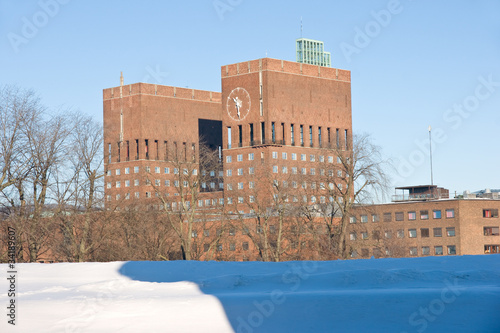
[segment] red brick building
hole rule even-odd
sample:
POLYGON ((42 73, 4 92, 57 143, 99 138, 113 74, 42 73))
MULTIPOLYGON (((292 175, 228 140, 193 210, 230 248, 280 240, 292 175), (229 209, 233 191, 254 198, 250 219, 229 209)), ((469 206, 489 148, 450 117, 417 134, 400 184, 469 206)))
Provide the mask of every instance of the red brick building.
MULTIPOLYGON (((253 204, 258 201, 273 205, 277 184, 288 189, 288 194, 309 188, 316 189, 319 177, 324 176, 327 169, 332 176, 338 159, 331 148, 348 152, 352 138, 350 71, 274 59, 265 58, 221 67, 222 93, 141 83, 123 85, 103 90, 103 106, 105 157, 105 193, 108 206, 126 207, 134 200, 158 205, 154 197, 161 193, 174 198, 172 203, 176 208, 184 203, 174 201, 179 189, 190 186, 189 181, 179 181, 177 175, 208 174, 198 185, 202 193, 197 199, 197 208, 217 213, 220 207, 233 218, 250 218, 256 214, 253 204), (210 147, 220 158, 220 166, 207 168, 202 167, 203 157, 199 157, 200 142, 210 147), (193 162, 188 166, 176 167, 178 161, 193 162), (300 182, 293 177, 302 177, 300 182)), ((299 200, 312 203, 328 200, 323 195, 302 193, 299 200)), ((229 247, 248 248, 245 244, 229 247)), ((293 200, 298 201, 298 195, 293 195, 293 200)))
POLYGON ((409 190, 409 195, 398 195, 394 197, 392 203, 361 206, 356 207, 350 220, 349 233, 351 257, 355 258, 382 257, 400 257, 442 255, 470 255, 496 253, 500 253, 500 236, 499 232, 500 222, 499 216, 500 200, 484 198, 456 199, 449 199, 448 190, 432 186, 417 186, 413 187, 398 188, 409 190))

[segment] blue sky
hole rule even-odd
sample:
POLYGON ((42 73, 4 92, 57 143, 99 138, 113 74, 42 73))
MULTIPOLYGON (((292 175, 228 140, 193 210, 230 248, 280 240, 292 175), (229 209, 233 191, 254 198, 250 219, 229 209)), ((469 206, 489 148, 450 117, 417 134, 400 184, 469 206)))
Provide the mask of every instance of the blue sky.
POLYGON ((500 1, 426 1, 422 0, 380 1, 277 1, 223 0, 189 1, 104 1, 50 0, 34 1, 0 0, 0 84, 14 84, 35 90, 49 108, 70 108, 90 114, 97 120, 102 121, 102 89, 119 85, 120 70, 124 72, 125 83, 146 82, 207 90, 220 91, 220 65, 266 57, 295 61, 295 39, 301 36, 300 21, 303 20, 303 37, 325 41, 325 50, 332 52, 332 66, 352 71, 352 94, 353 126, 355 133, 368 132, 395 166, 391 173, 396 186, 431 183, 428 153, 428 125, 433 127, 433 151, 434 183, 450 189, 451 193, 488 188, 500 188, 499 164, 500 94, 500 1))

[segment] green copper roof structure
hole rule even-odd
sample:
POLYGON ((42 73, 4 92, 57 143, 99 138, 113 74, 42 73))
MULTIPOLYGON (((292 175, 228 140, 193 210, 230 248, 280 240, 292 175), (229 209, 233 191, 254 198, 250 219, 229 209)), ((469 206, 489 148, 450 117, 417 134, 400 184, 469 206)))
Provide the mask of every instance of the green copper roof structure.
POLYGON ((303 38, 296 39, 296 62, 303 63, 327 67, 331 67, 331 56, 330 52, 324 52, 324 43, 321 41, 303 38))

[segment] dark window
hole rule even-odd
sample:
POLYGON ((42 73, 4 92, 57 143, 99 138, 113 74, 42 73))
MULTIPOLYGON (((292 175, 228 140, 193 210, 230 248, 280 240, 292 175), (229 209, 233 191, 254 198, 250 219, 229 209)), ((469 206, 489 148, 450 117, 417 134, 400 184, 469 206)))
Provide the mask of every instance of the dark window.
POLYGON ((361 249, 361 256, 364 257, 368 257, 369 255, 369 249, 365 248, 361 249))
POLYGON ((392 213, 385 213, 383 214, 384 222, 391 222, 392 220, 392 213))
POLYGON ((496 244, 494 245, 485 245, 484 248, 484 253, 487 254, 496 253, 500 253, 500 245, 496 244))
POLYGON ((249 243, 247 242, 243 242, 242 245, 242 249, 244 250, 248 250, 249 248, 249 243))
POLYGON ((210 247, 208 243, 207 245, 205 242, 204 247, 204 252, 207 252, 208 251, 210 247))
POLYGON ((396 221, 404 221, 404 212, 397 212, 396 211, 395 216, 396 221))
POLYGON ((229 245, 230 251, 235 251, 235 243, 230 243, 230 247, 229 245))
POLYGON ((442 228, 434 228, 433 231, 434 237, 442 237, 442 228))
POLYGON ((484 235, 487 236, 498 236, 499 234, 499 227, 497 226, 493 227, 489 226, 491 227, 484 227, 484 235))
POLYGON ((483 209, 483 217, 486 218, 498 218, 498 209, 483 209))
POLYGON ((429 237, 429 229, 427 228, 423 228, 419 229, 421 230, 421 237, 429 237))
POLYGON ((454 237, 455 235, 455 227, 448 227, 447 229, 446 227, 447 236, 450 237, 454 237))

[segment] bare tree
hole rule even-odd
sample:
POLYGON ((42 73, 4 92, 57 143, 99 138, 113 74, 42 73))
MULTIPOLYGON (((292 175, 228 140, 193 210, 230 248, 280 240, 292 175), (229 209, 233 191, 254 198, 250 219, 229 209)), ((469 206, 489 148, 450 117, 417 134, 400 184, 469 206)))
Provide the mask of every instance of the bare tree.
MULTIPOLYGON (((182 259, 187 260, 196 259, 192 256, 200 251, 193 252, 193 236, 195 231, 200 229, 199 224, 214 218, 220 218, 221 215, 212 209, 207 212, 199 208, 198 201, 210 196, 203 195, 203 189, 212 182, 217 182, 219 178, 219 171, 222 170, 222 165, 217 151, 211 149, 201 142, 198 147, 198 157, 194 149, 188 154, 185 152, 180 152, 174 149, 169 153, 170 158, 170 164, 174 172, 174 177, 170 187, 163 187, 154 179, 152 174, 148 174, 148 181, 153 187, 154 191, 160 202, 163 215, 166 221, 173 229, 179 241, 182 259)), ((211 206, 217 207, 217 199, 215 195, 210 197, 211 206)))
POLYGON ((327 198, 324 203, 318 205, 318 211, 326 227, 326 236, 328 240, 328 250, 332 250, 338 258, 348 258, 350 250, 347 246, 347 230, 352 214, 353 205, 368 202, 376 195, 380 195, 386 193, 389 184, 385 169, 390 163, 384 159, 381 152, 381 148, 373 143, 368 134, 354 136, 352 145, 348 144, 348 149, 336 146, 329 149, 331 156, 338 161, 324 161, 325 174, 322 178, 320 187, 327 198))

